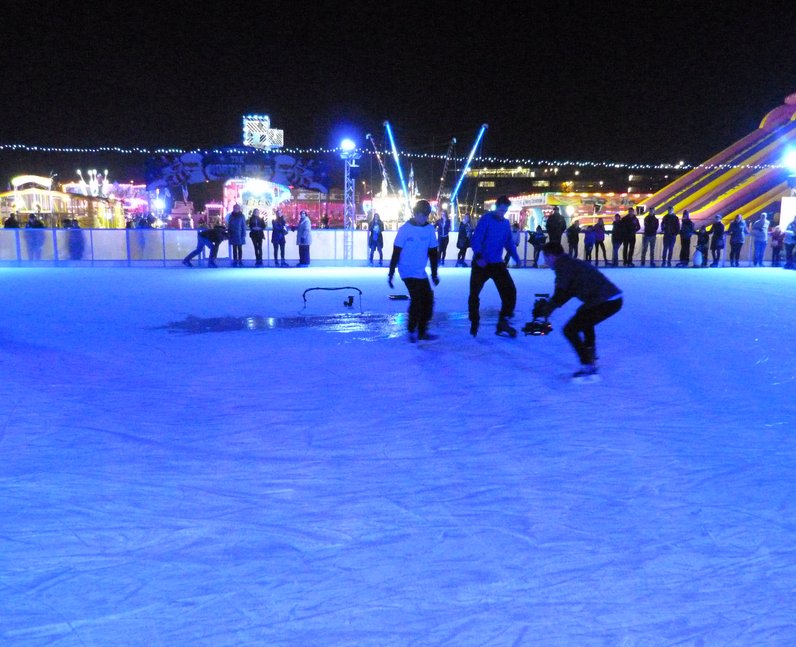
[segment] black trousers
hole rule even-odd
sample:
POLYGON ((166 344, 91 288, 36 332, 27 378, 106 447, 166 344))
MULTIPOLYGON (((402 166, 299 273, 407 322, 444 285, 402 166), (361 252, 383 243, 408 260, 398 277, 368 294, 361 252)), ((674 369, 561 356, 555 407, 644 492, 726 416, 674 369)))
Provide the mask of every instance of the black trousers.
POLYGON ((599 264, 600 254, 600 249, 602 252, 604 263, 607 263, 606 247, 605 246, 604 241, 596 241, 594 246, 595 254, 595 264, 599 264))
POLYGON ((261 262, 262 260, 262 250, 264 235, 260 232, 252 232, 250 235, 254 249, 255 257, 256 261, 261 262))
POLYGON ((676 234, 663 234, 663 244, 662 261, 668 263, 666 264, 671 264, 675 242, 676 242, 676 234))
POLYGON ((739 264, 741 251, 744 243, 730 243, 730 256, 731 266, 738 266, 739 264))
POLYGON ((272 241, 272 245, 274 250, 274 261, 276 262, 279 257, 281 251, 281 261, 285 261, 285 240, 281 241, 272 241))
POLYGON ((408 317, 407 328, 409 332, 413 332, 417 331, 420 336, 425 334, 433 313, 433 308, 434 296, 428 278, 408 278, 403 280, 408 290, 410 299, 408 311, 408 317))
POLYGON ((438 241, 438 246, 439 260, 444 261, 446 257, 446 253, 449 242, 449 237, 440 237, 438 241))
POLYGON ((686 237, 681 236, 680 239, 680 245, 681 243, 679 260, 683 263, 688 264, 690 260, 690 246, 691 240, 690 236, 686 237))
POLYGON ((493 280, 498 291, 501 301, 500 318, 509 317, 513 315, 516 304, 516 287, 506 265, 502 263, 490 263, 483 267, 479 266, 476 262, 471 262, 470 290, 468 302, 469 318, 471 322, 477 325, 480 321, 480 294, 487 280, 493 280))
POLYGON ((636 240, 634 235, 632 239, 623 241, 622 246, 623 260, 623 264, 626 266, 630 264, 633 260, 636 240))
POLYGON ((620 310, 623 304, 623 298, 619 298, 588 307, 584 305, 579 308, 574 316, 568 321, 563 330, 563 334, 573 347, 583 365, 594 361, 596 344, 595 326, 620 310))

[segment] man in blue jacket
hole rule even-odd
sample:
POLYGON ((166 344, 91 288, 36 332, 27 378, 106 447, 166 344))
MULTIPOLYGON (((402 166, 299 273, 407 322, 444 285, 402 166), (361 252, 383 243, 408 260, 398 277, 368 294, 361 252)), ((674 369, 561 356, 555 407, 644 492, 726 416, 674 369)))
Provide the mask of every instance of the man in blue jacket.
POLYGON ((483 215, 477 225, 472 237, 471 244, 473 259, 471 266, 470 289, 468 302, 469 318, 471 323, 470 332, 473 337, 477 335, 480 322, 480 294, 487 280, 493 280, 501 299, 501 306, 496 334, 503 336, 516 337, 516 330, 509 324, 508 319, 513 316, 516 303, 516 287, 503 260, 504 249, 518 265, 520 261, 512 235, 510 224, 505 215, 511 203, 507 196, 503 195, 497 199, 494 210, 483 215))

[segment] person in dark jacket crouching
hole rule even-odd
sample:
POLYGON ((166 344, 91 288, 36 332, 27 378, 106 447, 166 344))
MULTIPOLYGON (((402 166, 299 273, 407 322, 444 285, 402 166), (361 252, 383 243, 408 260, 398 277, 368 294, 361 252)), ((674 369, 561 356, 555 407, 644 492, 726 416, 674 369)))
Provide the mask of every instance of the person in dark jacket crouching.
POLYGON ((622 292, 598 270, 588 263, 568 256, 561 245, 555 242, 548 242, 543 249, 546 264, 555 272, 555 290, 549 301, 541 300, 537 307, 539 312, 534 312, 534 316, 547 316, 554 310, 562 306, 574 296, 584 302, 564 327, 563 333, 574 349, 582 365, 580 370, 574 374, 576 378, 596 374, 596 345, 595 326, 618 312, 623 305, 622 292))
POLYGON ((185 266, 192 267, 191 259, 200 254, 205 247, 210 248, 210 253, 208 261, 208 267, 217 267, 215 262, 218 252, 221 243, 228 238, 228 233, 226 229, 223 225, 217 225, 210 229, 202 229, 197 232, 197 245, 196 249, 187 255, 182 262, 185 266))

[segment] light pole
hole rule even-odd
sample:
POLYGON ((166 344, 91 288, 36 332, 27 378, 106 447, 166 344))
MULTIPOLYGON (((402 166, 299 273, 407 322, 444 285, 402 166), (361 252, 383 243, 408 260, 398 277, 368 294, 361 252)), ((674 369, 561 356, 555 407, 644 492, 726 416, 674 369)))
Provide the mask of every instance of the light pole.
POLYGON ((344 139, 340 145, 340 157, 345 163, 344 186, 344 260, 353 262, 353 246, 356 208, 355 197, 355 179, 356 171, 351 171, 355 168, 358 172, 359 167, 356 162, 362 156, 356 149, 356 143, 350 139, 344 139))

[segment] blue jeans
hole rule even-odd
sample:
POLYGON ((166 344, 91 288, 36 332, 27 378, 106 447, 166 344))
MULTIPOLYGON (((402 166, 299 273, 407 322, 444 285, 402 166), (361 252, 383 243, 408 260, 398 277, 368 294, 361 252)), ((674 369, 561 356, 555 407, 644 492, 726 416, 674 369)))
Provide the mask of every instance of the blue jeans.
POLYGON ((206 246, 210 250, 210 254, 209 258, 212 262, 217 256, 218 250, 220 246, 220 243, 215 243, 199 235, 198 238, 197 247, 191 253, 186 256, 184 260, 189 261, 193 258, 201 253, 206 246))
POLYGON ((763 259, 766 247, 767 242, 765 240, 761 241, 755 240, 754 243, 753 266, 763 266, 763 259))
POLYGON ((650 256, 650 262, 652 265, 655 261, 655 253, 656 235, 644 235, 642 239, 642 244, 641 261, 643 265, 646 260, 646 252, 649 248, 650 256))

